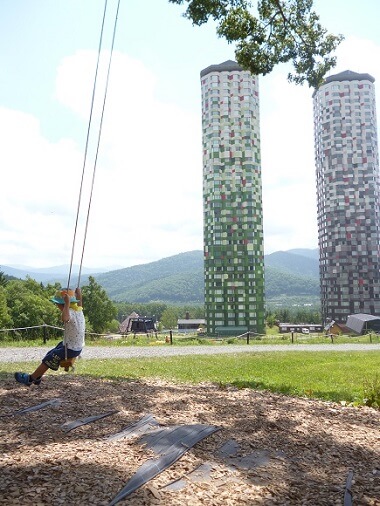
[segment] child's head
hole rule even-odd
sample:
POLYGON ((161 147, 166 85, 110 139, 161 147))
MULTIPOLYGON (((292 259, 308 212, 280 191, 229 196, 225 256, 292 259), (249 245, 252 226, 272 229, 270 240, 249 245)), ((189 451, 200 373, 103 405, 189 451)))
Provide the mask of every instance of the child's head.
POLYGON ((60 290, 56 291, 55 295, 50 299, 51 301, 59 306, 62 305, 63 307, 65 303, 64 296, 67 294, 70 298, 70 306, 75 303, 75 305, 80 301, 76 298, 74 290, 68 289, 66 290, 60 290))

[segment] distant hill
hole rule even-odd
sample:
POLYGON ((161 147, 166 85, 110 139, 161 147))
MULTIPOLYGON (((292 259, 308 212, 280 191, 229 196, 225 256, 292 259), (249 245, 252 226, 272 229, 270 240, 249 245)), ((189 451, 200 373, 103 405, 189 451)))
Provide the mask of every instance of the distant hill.
POLYGON ((319 260, 319 250, 318 248, 312 249, 301 249, 297 248, 299 249, 291 249, 284 252, 286 253, 290 253, 295 254, 306 257, 316 260, 319 260))
MULTIPOLYGON (((26 279, 28 276, 39 282, 46 283, 52 283, 64 281, 67 282, 69 271, 69 266, 67 265, 56 266, 45 268, 37 268, 20 265, 16 266, 6 266, 0 265, 0 271, 9 276, 12 276, 18 279, 26 279)), ((92 275, 96 273, 100 273, 105 271, 105 269, 91 269, 84 267, 82 269, 82 275, 92 275)), ((79 266, 73 264, 72 273, 74 279, 77 279, 79 271, 79 266)))
POLYGON ((173 304, 186 302, 203 303, 204 298, 203 279, 203 251, 191 251, 162 259, 154 262, 100 274, 94 276, 96 280, 107 292, 110 298, 114 300, 136 302, 165 301, 173 304))
POLYGON ((281 251, 272 253, 265 256, 265 265, 266 269, 269 267, 288 272, 294 275, 312 277, 318 278, 319 273, 318 250, 306 250, 296 249, 298 250, 281 251))
MULTIPOLYGON (((101 273, 93 272, 89 269, 83 269, 82 278, 82 284, 86 284, 90 273, 103 288, 111 299, 116 301, 143 302, 161 301, 171 304, 202 304, 204 300, 203 253, 200 249, 168 257, 154 262, 101 273)), ((285 251, 281 251, 265 255, 265 287, 267 299, 283 296, 319 297, 318 250, 298 249, 285 251)), ((0 265, 0 270, 6 274, 24 279, 26 270, 29 276, 41 282, 60 282, 63 286, 67 279, 62 278, 62 272, 59 268, 55 273, 53 268, 49 269, 49 273, 25 269, 17 274, 17 270, 0 265)), ((76 280, 75 274, 72 279, 74 284, 76 280)))

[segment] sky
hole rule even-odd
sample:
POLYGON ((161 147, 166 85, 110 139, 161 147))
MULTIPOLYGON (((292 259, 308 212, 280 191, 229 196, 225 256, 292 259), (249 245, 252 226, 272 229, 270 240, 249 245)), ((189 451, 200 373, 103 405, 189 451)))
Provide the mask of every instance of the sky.
MULTIPOLYGON (((147 263, 184 252, 203 249, 201 105, 200 70, 234 58, 234 46, 217 37, 213 23, 197 28, 182 16, 184 9, 165 0, 121 0, 103 120, 101 115, 117 0, 109 0, 88 146, 81 195, 79 199, 103 9, 105 0, 0 0, 0 266, 27 266, 39 268, 69 264, 73 253, 73 264, 80 264, 82 252, 84 267, 111 269, 147 263), (98 135, 101 129, 101 135, 97 154, 98 135)), ((318 248, 317 230, 313 127, 312 88, 287 83, 288 66, 280 65, 271 74, 259 78, 264 237, 265 254, 297 248, 318 248)), ((338 63, 330 75, 346 70, 369 73, 376 79, 378 112, 380 108, 380 34, 378 27, 380 4, 377 0, 314 0, 314 6, 322 23, 330 32, 344 35, 345 39, 336 52, 338 63)))

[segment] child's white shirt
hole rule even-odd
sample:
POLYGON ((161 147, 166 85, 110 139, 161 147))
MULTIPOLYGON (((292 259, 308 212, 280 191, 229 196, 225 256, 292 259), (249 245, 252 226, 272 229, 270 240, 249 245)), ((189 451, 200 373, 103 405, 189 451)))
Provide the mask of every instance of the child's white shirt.
POLYGON ((82 310, 76 311, 70 307, 69 310, 70 320, 64 324, 64 342, 67 347, 68 348, 75 351, 80 351, 84 347, 85 343, 85 322, 84 315, 82 310))

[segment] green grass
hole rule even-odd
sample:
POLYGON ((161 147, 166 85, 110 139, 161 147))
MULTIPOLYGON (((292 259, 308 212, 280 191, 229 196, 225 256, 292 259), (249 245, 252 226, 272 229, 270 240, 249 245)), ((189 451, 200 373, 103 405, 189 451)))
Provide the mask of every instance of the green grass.
MULTIPOLYGON (((223 387, 231 385, 241 388, 250 388, 282 393, 288 395, 322 399, 328 401, 351 403, 355 405, 363 405, 368 394, 368 384, 373 385, 375 398, 379 398, 380 381, 376 380, 379 371, 380 351, 356 352, 341 352, 337 351, 323 352, 265 352, 257 353, 253 351, 245 354, 204 356, 206 355, 155 358, 94 360, 86 359, 79 361, 75 374, 92 377, 117 380, 159 378, 174 382, 183 382, 193 384, 204 382, 213 382, 223 387)), ((36 363, 10 364, 0 363, 1 376, 16 370, 32 370, 36 363)))
MULTIPOLYGON (((376 344, 380 343, 380 336, 375 334, 371 335, 347 336, 349 335, 334 336, 333 339, 320 333, 308 334, 294 333, 293 342, 290 333, 282 334, 269 332, 264 336, 250 336, 249 341, 251 345, 282 344, 280 345, 307 344, 328 344, 332 342, 335 344, 352 343, 362 343, 360 344, 372 343, 376 344)), ((138 335, 134 338, 133 335, 124 336, 118 339, 110 339, 106 337, 101 337, 87 336, 86 341, 86 346, 111 346, 115 347, 124 346, 166 346, 171 345, 165 342, 165 337, 170 334, 158 334, 158 336, 148 337, 145 335, 138 335)), ((206 345, 215 346, 221 345, 246 344, 247 340, 246 337, 239 339, 232 337, 217 338, 199 337, 195 334, 177 334, 173 333, 172 339, 173 345, 184 346, 206 345)), ((0 341, 0 348, 12 346, 18 347, 35 346, 40 346, 44 344, 42 336, 38 339, 28 340, 20 338, 15 340, 11 339, 0 341)), ((49 346, 55 345, 60 338, 50 338, 45 345, 49 346)))

